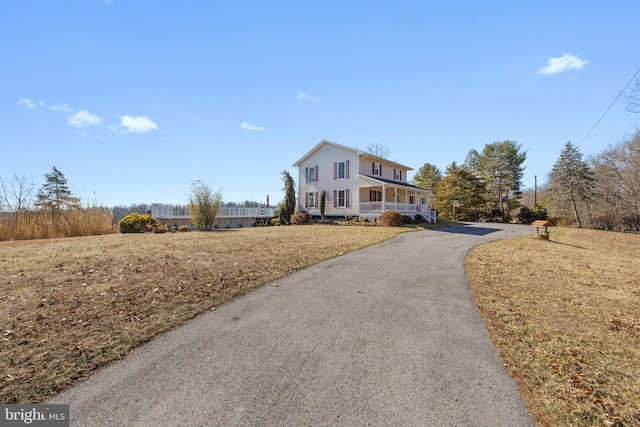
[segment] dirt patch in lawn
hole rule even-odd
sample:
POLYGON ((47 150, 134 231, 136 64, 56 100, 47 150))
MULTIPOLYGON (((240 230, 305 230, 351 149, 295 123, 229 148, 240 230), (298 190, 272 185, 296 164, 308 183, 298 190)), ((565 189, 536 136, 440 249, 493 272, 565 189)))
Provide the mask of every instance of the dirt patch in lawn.
POLYGON ((551 228, 551 242, 524 237, 494 242, 476 248, 467 256, 467 269, 478 308, 510 374, 515 380, 536 421, 544 426, 640 425, 640 235, 561 228, 551 228))
POLYGON ((31 403, 42 402, 86 378, 98 369, 124 357, 145 342, 192 319, 200 313, 214 308, 236 297, 314 263, 383 241, 407 230, 401 228, 322 225, 273 227, 205 232, 156 234, 124 234, 32 241, 0 242, 0 403, 31 403))

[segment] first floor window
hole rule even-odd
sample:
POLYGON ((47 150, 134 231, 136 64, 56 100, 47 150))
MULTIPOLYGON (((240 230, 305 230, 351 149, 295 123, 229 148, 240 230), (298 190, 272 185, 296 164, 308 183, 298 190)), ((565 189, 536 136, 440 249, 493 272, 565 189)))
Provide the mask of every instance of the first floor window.
POLYGON ((409 195, 409 202, 410 204, 414 204, 415 202, 415 197, 413 195, 409 195))
POLYGON ((347 189, 345 190, 334 190, 334 208, 345 208, 349 207, 349 190, 347 189))
POLYGON ((373 202, 381 202, 382 200, 382 191, 371 190, 370 195, 370 201, 373 202))
POLYGON ((305 201, 305 208, 314 208, 318 207, 318 196, 316 192, 311 192, 313 193, 306 193, 305 201))

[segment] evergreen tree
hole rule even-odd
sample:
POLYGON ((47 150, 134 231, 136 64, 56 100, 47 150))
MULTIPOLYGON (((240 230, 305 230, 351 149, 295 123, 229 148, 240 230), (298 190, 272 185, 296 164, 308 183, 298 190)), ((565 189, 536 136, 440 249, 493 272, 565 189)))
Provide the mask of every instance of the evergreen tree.
POLYGON ((587 201, 594 186, 594 178, 593 173, 587 164, 582 159, 582 155, 578 149, 571 142, 567 142, 558 159, 554 165, 550 174, 548 193, 551 202, 560 209, 572 209, 578 228, 582 228, 582 224, 578 210, 578 204, 587 201))
POLYGON ((296 204, 295 191, 295 183, 292 177, 287 171, 282 171, 284 186, 282 190, 285 192, 285 197, 284 201, 280 207, 279 214, 280 224, 290 224, 291 217, 295 211, 296 204))
POLYGON ((480 153, 475 149, 471 149, 468 153, 465 159, 463 166, 467 168, 472 174, 477 175, 479 174, 480 157, 480 153))
POLYGON ((478 167, 479 175, 487 187, 489 199, 492 209, 506 220, 510 218, 511 211, 518 206, 517 200, 521 197, 522 178, 524 173, 523 164, 526 158, 526 152, 521 152, 521 145, 509 140, 505 140, 486 145, 479 157, 478 167))
POLYGON ((325 218, 326 196, 326 191, 323 190, 320 195, 320 207, 321 219, 324 224, 325 218))
POLYGON ((421 188, 429 190, 435 193, 436 187, 438 183, 442 178, 442 173, 437 166, 429 163, 425 163, 424 165, 420 167, 416 173, 413 178, 413 184, 421 188))
POLYGON ((472 221, 477 221, 482 214, 486 202, 484 185, 480 179, 464 167, 460 167, 454 162, 445 170, 445 176, 439 181, 436 191, 436 195, 435 206, 438 212, 438 216, 444 219, 454 219, 472 221))
POLYGON ((36 196, 36 207, 43 209, 50 210, 53 215, 64 209, 78 209, 80 206, 80 198, 74 196, 69 188, 67 180, 62 172, 54 166, 52 172, 44 175, 46 181, 39 190, 36 196))

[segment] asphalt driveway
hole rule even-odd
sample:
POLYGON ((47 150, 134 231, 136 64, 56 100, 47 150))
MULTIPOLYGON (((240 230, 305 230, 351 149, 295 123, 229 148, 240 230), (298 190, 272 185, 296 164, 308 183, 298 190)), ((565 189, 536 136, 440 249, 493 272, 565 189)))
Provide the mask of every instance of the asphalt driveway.
POLYGON ((122 361, 56 398, 51 403, 70 403, 72 426, 298 426, 346 425, 355 426, 535 426, 502 362, 474 306, 463 261, 469 249, 484 242, 532 233, 532 227, 500 224, 475 224, 466 226, 402 234, 387 242, 320 263, 287 277, 203 315, 187 325, 153 341, 122 361))

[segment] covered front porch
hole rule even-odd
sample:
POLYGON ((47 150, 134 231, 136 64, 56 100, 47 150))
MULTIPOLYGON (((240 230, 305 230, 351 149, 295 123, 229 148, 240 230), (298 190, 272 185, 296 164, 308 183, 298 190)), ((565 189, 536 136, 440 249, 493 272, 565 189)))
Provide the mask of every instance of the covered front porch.
POLYGON ((430 191, 404 183, 384 182, 378 179, 370 179, 371 183, 371 187, 360 187, 359 193, 359 212, 361 217, 374 218, 379 218, 380 214, 388 210, 396 210, 402 214, 413 218, 417 215, 422 216, 428 222, 436 222, 436 211, 431 209, 431 200, 432 194, 430 191))

